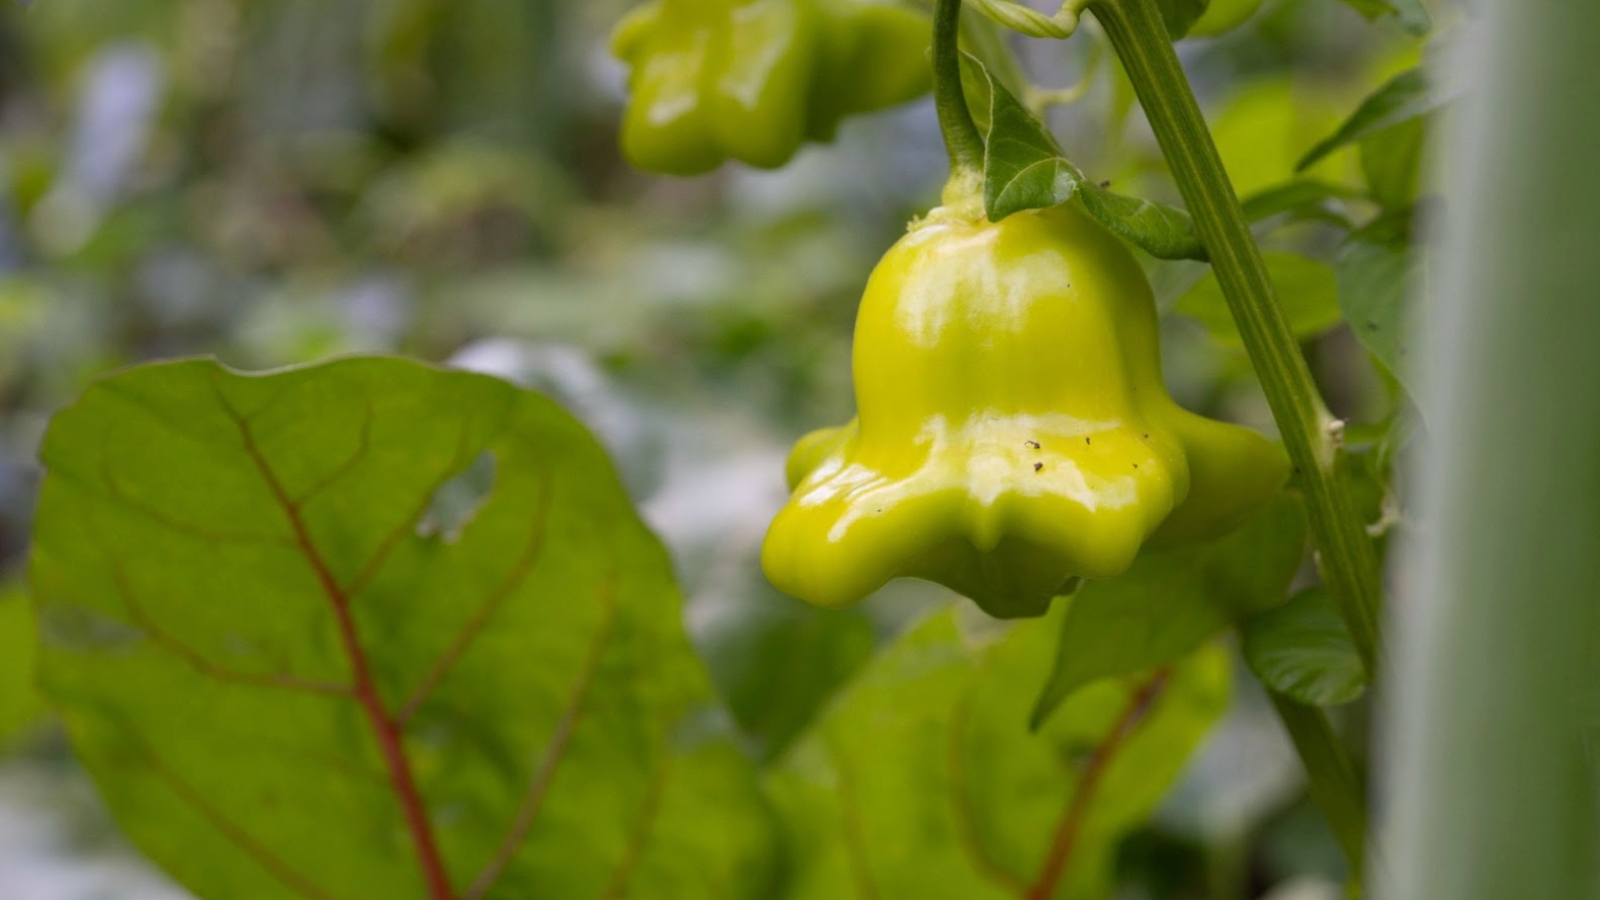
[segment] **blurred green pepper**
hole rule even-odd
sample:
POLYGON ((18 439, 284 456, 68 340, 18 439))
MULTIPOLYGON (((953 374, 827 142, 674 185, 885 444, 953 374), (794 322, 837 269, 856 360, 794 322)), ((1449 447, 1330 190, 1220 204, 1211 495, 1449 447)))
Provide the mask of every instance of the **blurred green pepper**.
POLYGON ((613 53, 631 67, 631 97, 622 124, 622 147, 629 161, 643 169, 679 175, 705 173, 731 158, 762 168, 776 168, 791 159, 803 141, 830 141, 842 117, 909 101, 930 88, 932 71, 926 56, 931 30, 926 16, 890 2, 871 0, 655 0, 629 14, 617 27, 612 38, 613 53))
POLYGON ((1157 316, 1150 285, 1129 250, 1074 203, 1012 215, 997 224, 953 209, 939 209, 891 249, 871 276, 857 318, 853 363, 859 416, 852 422, 803 437, 790 456, 788 475, 794 495, 772 524, 763 547, 763 568, 777 588, 818 605, 835 608, 861 599, 897 575, 946 584, 999 618, 1038 615, 1078 578, 1106 579, 1124 572, 1145 542, 1205 539, 1231 530, 1275 495, 1288 479, 1288 460, 1280 447, 1255 431, 1190 414, 1169 398, 1160 373, 1157 316))

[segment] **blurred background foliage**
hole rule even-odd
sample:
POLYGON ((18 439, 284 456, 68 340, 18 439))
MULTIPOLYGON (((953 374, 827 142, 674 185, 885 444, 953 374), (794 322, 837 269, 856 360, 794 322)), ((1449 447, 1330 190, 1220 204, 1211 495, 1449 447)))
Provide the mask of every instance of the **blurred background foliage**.
MULTIPOLYGON (((850 415, 849 341, 854 305, 873 262, 937 196, 946 167, 930 102, 847 123, 834 146, 808 148, 789 168, 769 174, 731 166, 699 179, 669 180, 629 170, 615 148, 624 72, 606 53, 605 36, 627 0, 0 0, 0 584, 20 585, 43 424, 99 373, 150 358, 207 353, 255 370, 359 351, 395 351, 497 373, 550 392, 591 424, 614 455, 636 500, 675 553, 690 631, 758 759, 781 752, 885 639, 950 596, 921 584, 895 584, 855 612, 819 613, 775 593, 761 578, 754 556, 769 517, 783 499, 782 456, 795 435, 850 415)), ((1265 700, 1241 677, 1233 708, 1154 819, 1118 852, 1119 898, 1335 897, 1344 872, 1336 846, 1305 797, 1298 765, 1265 700)), ((1238 31, 1180 46, 1241 196, 1289 181, 1297 160, 1388 77, 1418 62, 1419 45, 1391 22, 1372 23, 1335 0, 1271 0, 1238 31)), ((7 900, 182 897, 125 849, 28 685, 28 611, 18 587, 0 591, 0 889, 7 900)), ((1309 173, 1339 189, 1262 227, 1266 249, 1292 255, 1293 301, 1306 305, 1308 349, 1335 411, 1359 423, 1384 420, 1398 395, 1333 312, 1334 258, 1353 216, 1411 204, 1423 155, 1421 126, 1385 131, 1386 146, 1334 152, 1309 173)), ((1065 148, 1087 172, 1126 193, 1177 201, 1127 85, 1085 34, 1067 44, 1019 41, 1021 60, 1039 85, 1064 87, 1095 69, 1086 99, 1050 113, 1065 148)), ((1163 310, 1167 376, 1180 403, 1271 430, 1244 355, 1208 320, 1202 265, 1149 262, 1163 310)))

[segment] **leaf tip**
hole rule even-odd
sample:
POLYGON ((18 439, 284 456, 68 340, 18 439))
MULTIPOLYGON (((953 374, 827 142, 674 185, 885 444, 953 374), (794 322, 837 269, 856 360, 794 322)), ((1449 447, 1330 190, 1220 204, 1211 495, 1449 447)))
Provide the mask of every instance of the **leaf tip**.
POLYGON ((1060 691, 1052 684, 1046 687, 1041 693, 1030 714, 1028 726, 1030 734, 1037 734, 1059 706, 1063 698, 1060 691))

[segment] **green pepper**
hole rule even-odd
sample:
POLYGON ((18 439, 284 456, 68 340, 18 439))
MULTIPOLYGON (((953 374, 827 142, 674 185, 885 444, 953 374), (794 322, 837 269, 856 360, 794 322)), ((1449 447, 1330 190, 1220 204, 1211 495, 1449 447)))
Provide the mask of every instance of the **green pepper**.
POLYGON ((794 447, 787 469, 793 495, 771 525, 762 550, 763 569, 777 588, 818 605, 835 608, 859 600, 898 575, 932 580, 970 597, 991 615, 1004 618, 1039 615, 1079 578, 1106 579, 1125 572, 1146 540, 1177 541, 1215 537, 1237 526, 1274 496, 1287 480, 1289 464, 1280 446, 1250 429, 1203 418, 1179 408, 1166 391, 1160 371, 1157 315, 1149 282, 1129 250, 1073 202, 1052 208, 1018 213, 994 224, 951 208, 938 210, 891 248, 870 278, 858 313, 853 358, 858 415, 850 424, 809 434, 794 447))
POLYGON ((926 56, 931 30, 926 16, 895 4, 870 0, 654 0, 626 16, 613 33, 612 52, 630 66, 630 99, 621 128, 624 155, 638 168, 678 175, 703 174, 731 158, 762 168, 780 167, 794 156, 802 142, 831 140, 842 117, 906 102, 929 89, 932 72, 926 56))

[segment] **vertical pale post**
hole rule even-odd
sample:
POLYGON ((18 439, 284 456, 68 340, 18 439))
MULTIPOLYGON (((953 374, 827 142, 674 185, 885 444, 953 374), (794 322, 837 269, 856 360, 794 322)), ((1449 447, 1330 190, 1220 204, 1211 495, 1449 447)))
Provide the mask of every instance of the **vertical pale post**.
POLYGON ((1475 84, 1454 128, 1439 136, 1446 162, 1442 239, 1430 296, 1431 350, 1426 379, 1427 438, 1410 474, 1421 487, 1421 529, 1401 560, 1385 750, 1389 837, 1373 870, 1381 900, 1590 900, 1596 896, 1594 757, 1585 754, 1600 726, 1600 669, 1595 658, 1600 589, 1600 43, 1600 3, 1487 0, 1476 49, 1461 62, 1475 84))

